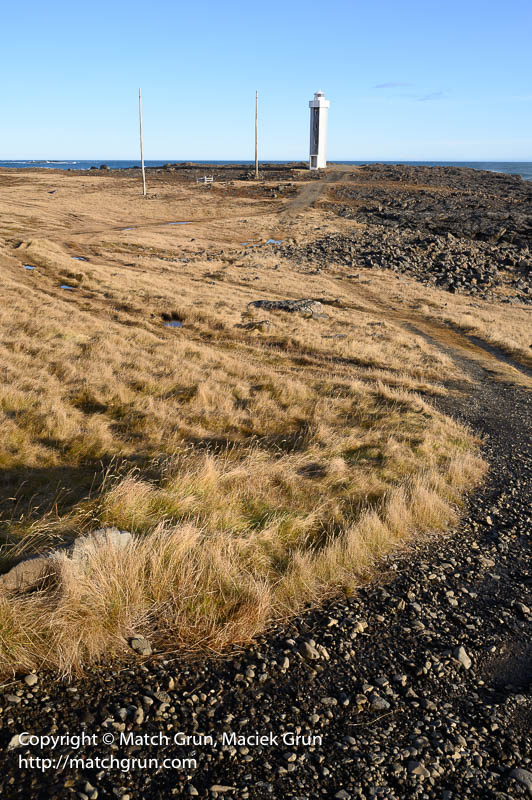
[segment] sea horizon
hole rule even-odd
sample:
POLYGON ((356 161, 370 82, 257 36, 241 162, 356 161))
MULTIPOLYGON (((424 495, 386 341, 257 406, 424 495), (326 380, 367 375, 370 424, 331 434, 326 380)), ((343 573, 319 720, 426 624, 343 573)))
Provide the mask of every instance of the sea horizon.
MULTIPOLYGON (((532 180, 532 161, 459 161, 437 160, 365 159, 361 160, 341 159, 329 160, 327 164, 345 164, 357 166, 368 164, 381 164, 419 166, 451 166, 471 168, 486 171, 520 175, 524 180, 532 180)), ((107 165, 112 169, 130 169, 141 165, 140 159, 9 159, 0 161, 0 168, 15 168, 22 169, 41 168, 83 171, 94 167, 99 168, 103 165, 107 165)), ((168 164, 191 164, 219 166, 234 164, 251 165, 255 162, 249 159, 226 159, 222 160, 204 159, 161 159, 145 160, 145 167, 150 168, 162 167, 168 164)), ((306 160, 286 159, 260 159, 259 163, 270 164, 306 163, 306 160)))

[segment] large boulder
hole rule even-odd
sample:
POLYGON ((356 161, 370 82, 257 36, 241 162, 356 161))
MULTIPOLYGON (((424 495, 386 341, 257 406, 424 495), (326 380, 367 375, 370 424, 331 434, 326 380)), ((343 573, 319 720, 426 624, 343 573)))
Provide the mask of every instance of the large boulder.
POLYGON ((24 591, 36 586, 48 575, 53 571, 54 557, 59 554, 65 554, 74 561, 80 562, 88 557, 91 551, 103 546, 109 546, 117 550, 122 550, 129 545, 132 539, 132 534, 127 531, 121 531, 114 527, 105 527, 79 537, 71 544, 63 546, 44 555, 36 555, 25 559, 17 564, 6 573, 0 576, 0 589, 8 592, 17 591, 24 591))
POLYGON ((272 311, 277 310, 288 312, 301 312, 311 314, 315 314, 322 311, 322 303, 312 298, 304 298, 302 299, 272 300, 262 300, 252 301, 247 305, 253 307, 272 311))
POLYGON ((73 560, 80 560, 87 557, 90 551, 101 546, 108 545, 115 549, 120 550, 124 549, 132 541, 132 534, 127 531, 121 531, 116 528, 113 527, 109 528, 102 528, 85 535, 78 537, 67 549, 70 556, 73 560))
POLYGON ((52 564, 49 556, 33 556, 18 563, 5 574, 0 576, 0 588, 8 592, 15 591, 22 591, 31 587, 39 583, 50 571, 52 564))

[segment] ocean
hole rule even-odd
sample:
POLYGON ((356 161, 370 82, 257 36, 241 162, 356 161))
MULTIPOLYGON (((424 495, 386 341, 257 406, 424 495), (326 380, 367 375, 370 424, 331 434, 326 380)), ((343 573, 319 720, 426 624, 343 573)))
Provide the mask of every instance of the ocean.
MULTIPOLYGON (((439 161, 359 161, 344 160, 340 161, 330 161, 329 164, 339 163, 357 165, 376 163, 416 165, 425 166, 447 166, 466 167, 494 172, 519 175, 526 180, 532 180, 532 162, 481 162, 439 161)), ((104 163, 112 169, 122 169, 136 167, 140 167, 140 160, 24 160, 0 160, 0 168, 39 168, 83 170, 88 170, 91 166, 99 167, 104 163)), ((235 164, 253 164, 253 161, 245 160, 191 160, 186 163, 197 163, 214 165, 235 164)), ((145 167, 159 167, 169 163, 185 163, 184 160, 165 159, 145 161, 145 167)), ((263 163, 288 163, 285 161, 265 161, 263 163)))

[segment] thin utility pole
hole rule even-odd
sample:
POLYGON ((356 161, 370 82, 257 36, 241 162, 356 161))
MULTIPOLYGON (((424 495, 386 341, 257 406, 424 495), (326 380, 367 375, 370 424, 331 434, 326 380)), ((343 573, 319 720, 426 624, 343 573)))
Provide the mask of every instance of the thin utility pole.
POLYGON ((146 196, 146 188, 145 169, 144 165, 143 142, 142 112, 142 99, 141 90, 139 87, 139 114, 140 136, 140 144, 141 164, 142 174, 143 192, 143 196, 146 196))
POLYGON ((258 91, 256 91, 255 117, 255 179, 257 180, 259 179, 258 160, 258 91))

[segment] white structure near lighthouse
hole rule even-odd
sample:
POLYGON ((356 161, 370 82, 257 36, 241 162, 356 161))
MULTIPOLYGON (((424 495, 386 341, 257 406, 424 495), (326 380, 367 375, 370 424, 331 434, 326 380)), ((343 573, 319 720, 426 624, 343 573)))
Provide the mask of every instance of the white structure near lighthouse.
POLYGON ((328 114, 328 110, 330 106, 330 101, 326 100, 323 92, 319 91, 314 94, 314 99, 309 101, 310 115, 310 147, 309 168, 313 170, 327 167, 326 158, 328 114))

